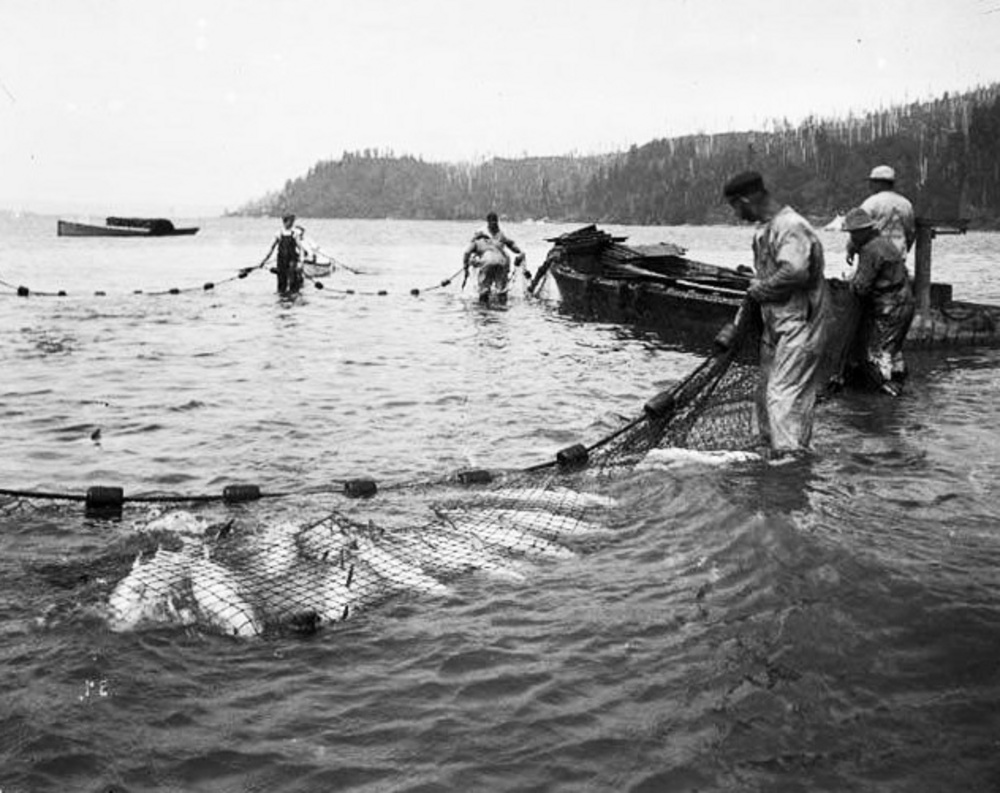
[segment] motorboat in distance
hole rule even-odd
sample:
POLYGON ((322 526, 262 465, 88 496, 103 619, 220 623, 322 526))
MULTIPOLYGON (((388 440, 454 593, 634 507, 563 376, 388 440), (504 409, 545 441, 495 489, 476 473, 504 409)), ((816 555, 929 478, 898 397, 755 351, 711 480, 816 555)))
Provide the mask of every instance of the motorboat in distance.
POLYGON ((196 234, 199 227, 176 228, 171 220, 160 218, 140 218, 108 217, 104 226, 59 220, 57 226, 57 236, 74 237, 150 237, 184 236, 196 234))

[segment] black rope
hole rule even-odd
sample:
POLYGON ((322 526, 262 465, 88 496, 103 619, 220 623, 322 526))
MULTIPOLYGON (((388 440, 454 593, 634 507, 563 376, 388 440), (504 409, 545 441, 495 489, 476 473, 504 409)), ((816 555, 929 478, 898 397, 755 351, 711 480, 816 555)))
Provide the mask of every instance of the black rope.
MULTIPOLYGON (((148 295, 155 296, 184 294, 195 292, 206 292, 214 290, 217 286, 229 283, 246 277, 251 272, 263 266, 263 264, 253 267, 243 267, 235 275, 217 282, 206 282, 200 286, 196 286, 180 288, 176 287, 162 290, 151 291, 141 290, 134 290, 132 294, 148 295)), ((44 297, 66 297, 70 294, 65 290, 54 292, 38 290, 34 290, 22 285, 16 285, 0 278, 0 286, 6 287, 14 291, 17 297, 39 296, 44 297)), ((105 290, 97 290, 92 295, 97 296, 107 296, 105 290)))
MULTIPOLYGON (((198 494, 192 495, 172 494, 122 496, 119 503, 186 503, 223 501, 229 498, 224 492, 220 494, 198 494)), ((0 488, 0 496, 8 496, 22 499, 37 500, 80 502, 86 502, 94 497, 90 494, 80 494, 0 488)), ((283 498, 297 494, 292 492, 278 492, 270 493, 256 492, 253 500, 276 498, 283 498)))
MULTIPOLYGON (((258 265, 241 268, 235 275, 216 282, 207 282, 200 286, 176 287, 156 291, 136 290, 131 294, 140 294, 153 296, 176 295, 211 291, 222 285, 245 278, 255 271, 263 268, 267 264, 268 258, 258 265)), ((37 296, 42 297, 65 297, 70 295, 64 290, 54 292, 31 289, 22 285, 17 285, 0 278, 0 286, 10 289, 19 297, 37 296)), ((415 296, 449 286, 462 271, 460 268, 456 273, 431 286, 410 289, 409 294, 415 296)), ((389 290, 370 291, 350 289, 327 289, 329 292, 351 295, 374 296, 388 296, 389 290)), ((324 284, 319 277, 303 273, 304 278, 312 281, 317 290, 326 289, 324 284)), ((107 292, 97 289, 93 294, 97 296, 105 296, 107 292)), ((340 265, 349 270, 358 274, 362 272, 340 265)))
MULTIPOLYGON (((419 296, 420 294, 449 286, 456 277, 465 269, 461 268, 452 275, 433 285, 422 288, 413 288, 409 290, 409 294, 413 296, 419 296)), ((387 290, 370 291, 351 289, 326 289, 326 291, 338 294, 370 296, 386 296, 391 293, 387 290)), ((323 284, 317 277, 306 275, 305 277, 315 282, 314 286, 318 289, 323 289, 327 288, 323 284)))
POLYGON ((285 498, 295 496, 327 494, 354 497, 370 495, 379 490, 390 491, 437 486, 447 483, 463 482, 462 471, 458 474, 409 480, 376 486, 375 481, 366 477, 342 478, 331 478, 328 485, 316 485, 292 491, 263 492, 255 485, 231 485, 224 488, 222 493, 204 494, 168 494, 158 493, 126 496, 120 488, 97 486, 88 489, 87 494, 6 488, 0 488, 0 497, 10 497, 18 499, 91 503, 96 500, 110 500, 116 504, 201 503, 250 501, 285 498))

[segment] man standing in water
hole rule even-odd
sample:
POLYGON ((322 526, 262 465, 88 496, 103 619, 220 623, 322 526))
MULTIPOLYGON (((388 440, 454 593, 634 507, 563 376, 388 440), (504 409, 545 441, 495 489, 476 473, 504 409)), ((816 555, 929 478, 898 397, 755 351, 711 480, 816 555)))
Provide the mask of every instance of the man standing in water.
POLYGON ((277 261, 276 265, 277 283, 277 291, 281 294, 295 293, 301 290, 302 282, 302 275, 299 266, 301 255, 300 237, 294 226, 296 218, 294 214, 285 214, 282 218, 283 228, 275 237, 267 254, 261 262, 262 267, 277 249, 277 261))
POLYGON ((761 433, 777 456, 807 450, 811 439, 816 396, 816 375, 822 356, 827 322, 828 302, 822 245, 810 224, 790 207, 778 204, 765 188, 762 175, 755 171, 747 171, 734 176, 724 186, 723 195, 739 219, 759 224, 754 234, 753 249, 756 276, 751 281, 746 295, 758 304, 763 324, 760 347, 761 382, 757 396, 757 412, 761 433))
POLYGON ((858 255, 858 265, 850 284, 852 292, 863 301, 863 314, 865 325, 865 355, 864 366, 867 379, 878 389, 892 396, 900 395, 906 371, 902 347, 915 313, 915 302, 905 264, 904 256, 889 238, 880 233, 874 221, 864 209, 856 208, 847 213, 843 227, 850 235, 850 246, 858 255))
POLYGON ((489 212, 486 218, 487 228, 475 233, 463 256, 463 265, 467 279, 470 266, 478 268, 478 280, 479 303, 489 303, 491 292, 495 291, 499 303, 506 303, 510 265, 510 259, 505 249, 509 249, 516 254, 513 266, 520 267, 525 259, 525 255, 513 240, 500 229, 496 212, 489 212))
MULTIPOLYGON (((876 229, 889 239, 901 255, 904 262, 916 239, 916 227, 914 210, 910 201, 894 190, 896 176, 894 169, 886 165, 880 165, 872 169, 869 178, 871 195, 861 204, 861 208, 870 216, 876 229)), ((849 263, 858 251, 849 244, 847 253, 849 263)))

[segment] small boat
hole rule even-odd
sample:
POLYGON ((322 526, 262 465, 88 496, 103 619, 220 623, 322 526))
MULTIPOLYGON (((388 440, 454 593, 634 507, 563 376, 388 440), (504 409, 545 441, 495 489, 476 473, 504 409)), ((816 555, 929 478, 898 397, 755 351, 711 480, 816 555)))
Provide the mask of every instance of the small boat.
POLYGON ((108 217, 104 226, 59 220, 57 224, 57 236, 76 237, 149 237, 183 236, 196 234, 199 227, 177 228, 169 219, 157 218, 108 217))
POLYGON ((329 276, 336 267, 334 259, 320 249, 319 244, 306 235, 303 227, 297 227, 301 232, 299 242, 302 255, 300 266, 304 276, 312 279, 329 276))
POLYGON ((332 263, 317 261, 307 259, 300 262, 303 273, 306 277, 313 278, 325 277, 330 275, 332 271, 332 263))
POLYGON ((749 283, 749 273, 688 259, 685 248, 669 243, 632 246, 624 245, 626 237, 615 237, 591 225, 549 240, 554 245, 539 270, 529 291, 549 272, 555 280, 563 306, 571 311, 604 321, 622 322, 656 329, 669 337, 697 347, 710 346, 721 325, 732 319, 742 302, 749 283))
MULTIPOLYGON (((735 270, 688 259, 684 248, 670 244, 625 246, 626 237, 615 237, 591 225, 549 240, 553 245, 529 289, 532 293, 547 273, 551 273, 558 288, 563 309, 590 319, 639 325, 657 331, 668 341, 696 349, 710 349, 721 325, 733 319, 744 298, 752 272, 744 266, 735 270)), ((917 310, 905 343, 907 348, 929 349, 1000 346, 1000 307, 953 300, 951 284, 931 282, 931 242, 937 235, 965 233, 967 221, 918 218, 914 286, 917 310)), ((833 358, 841 357, 839 347, 853 336, 859 308, 848 283, 837 278, 827 278, 836 329, 830 336, 838 340, 833 358)))

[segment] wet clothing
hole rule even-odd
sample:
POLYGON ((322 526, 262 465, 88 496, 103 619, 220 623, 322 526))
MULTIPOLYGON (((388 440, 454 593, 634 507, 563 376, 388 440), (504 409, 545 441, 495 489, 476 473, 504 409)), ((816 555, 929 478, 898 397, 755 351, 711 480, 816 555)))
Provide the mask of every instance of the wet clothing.
POLYGON ((903 257, 904 261, 916 238, 916 226, 914 210, 910 201, 901 195, 891 190, 884 190, 871 195, 861 204, 861 208, 867 212, 881 233, 890 240, 903 257))
POLYGON ((477 268, 477 285, 480 302, 488 302, 492 294, 501 302, 506 301, 509 281, 510 260, 506 250, 508 248, 516 253, 520 259, 523 255, 515 242, 498 229, 494 235, 487 229, 476 232, 466 250, 463 259, 466 267, 473 266, 477 268))
POLYGON ((802 216, 787 206, 756 231, 753 243, 754 260, 757 279, 747 294, 759 303, 763 325, 760 350, 761 381, 757 396, 757 412, 761 433, 775 451, 796 451, 808 448, 811 439, 816 393, 816 376, 822 357, 829 310, 823 248, 814 230, 802 216))
POLYGON ((277 288, 279 293, 297 292, 302 288, 302 277, 299 268, 300 249, 295 230, 283 230, 276 236, 277 254, 277 288))
POLYGON ((864 313, 865 343, 865 374, 875 387, 883 388, 893 380, 901 380, 906 370, 902 347, 915 313, 915 300, 903 257, 892 241, 882 236, 871 238, 860 250, 857 269, 850 283, 851 289, 862 301, 864 313))

